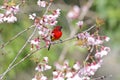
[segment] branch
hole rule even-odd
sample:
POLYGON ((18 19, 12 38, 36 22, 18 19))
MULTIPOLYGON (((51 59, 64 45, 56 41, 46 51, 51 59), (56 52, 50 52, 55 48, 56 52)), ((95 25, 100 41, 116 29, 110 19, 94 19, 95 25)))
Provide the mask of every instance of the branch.
POLYGON ((94 46, 92 46, 89 53, 88 54, 84 62, 86 63, 88 59, 89 59, 94 49, 94 46))

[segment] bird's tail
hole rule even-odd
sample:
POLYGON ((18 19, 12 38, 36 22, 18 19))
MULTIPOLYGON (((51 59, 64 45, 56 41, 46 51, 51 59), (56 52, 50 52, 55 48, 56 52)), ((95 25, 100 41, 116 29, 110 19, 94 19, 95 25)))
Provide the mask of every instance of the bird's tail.
POLYGON ((51 42, 48 47, 48 52, 50 50, 51 44, 51 42))

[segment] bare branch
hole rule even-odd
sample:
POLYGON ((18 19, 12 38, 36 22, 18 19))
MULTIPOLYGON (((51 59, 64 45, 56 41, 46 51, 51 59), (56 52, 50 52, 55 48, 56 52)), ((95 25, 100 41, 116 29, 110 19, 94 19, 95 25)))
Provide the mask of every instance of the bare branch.
POLYGON ((29 27, 28 28, 23 30, 17 34, 8 41, 5 43, 1 45, 0 49, 2 49, 14 40, 22 34, 27 31, 33 28, 35 26, 33 25, 29 27))
POLYGON ((26 47, 30 40, 34 35, 37 29, 37 28, 36 26, 33 32, 25 43, 22 47, 18 52, 16 56, 13 60, 9 65, 5 72, 3 73, 1 79, 4 77, 9 70, 11 66, 12 66, 19 56, 25 47, 26 47))
POLYGON ((93 80, 103 80, 109 77, 112 77, 112 75, 107 75, 109 76, 101 76, 96 78, 90 79, 93 80))

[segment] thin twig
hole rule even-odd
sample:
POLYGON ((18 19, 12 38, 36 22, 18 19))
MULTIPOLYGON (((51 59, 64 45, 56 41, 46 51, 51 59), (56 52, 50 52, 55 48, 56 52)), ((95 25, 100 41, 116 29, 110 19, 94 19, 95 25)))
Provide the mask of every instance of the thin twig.
POLYGON ((1 79, 4 77, 9 70, 9 69, 14 63, 17 59, 23 50, 29 42, 30 40, 34 35, 37 29, 37 28, 36 26, 33 32, 25 43, 22 47, 18 52, 16 56, 13 60, 9 65, 5 72, 3 73, 1 79))
POLYGON ((30 29, 31 29, 35 26, 33 25, 31 26, 26 29, 25 29, 17 34, 8 41, 6 43, 2 44, 2 46, 0 48, 1 49, 8 45, 10 43, 22 34, 30 29))
POLYGON ((109 76, 101 76, 96 78, 90 79, 93 80, 104 80, 105 78, 112 77, 112 75, 107 75, 109 76))
POLYGON ((52 3, 51 1, 46 9, 45 13, 43 15, 47 14, 47 13, 49 9, 52 4, 52 3))
POLYGON ((92 46, 89 53, 88 54, 84 62, 86 63, 86 62, 90 57, 94 49, 94 46, 92 46))

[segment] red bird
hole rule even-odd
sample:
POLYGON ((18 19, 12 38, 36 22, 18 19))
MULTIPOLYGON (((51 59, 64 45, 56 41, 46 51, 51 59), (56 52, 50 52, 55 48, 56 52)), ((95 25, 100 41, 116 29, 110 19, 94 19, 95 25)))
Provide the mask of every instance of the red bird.
MULTIPOLYGON (((52 31, 51 38, 50 36, 51 40, 52 41, 59 40, 62 35, 62 30, 61 32, 62 26, 55 26, 55 27, 52 31)), ((48 48, 49 51, 51 45, 51 43, 48 48)))

